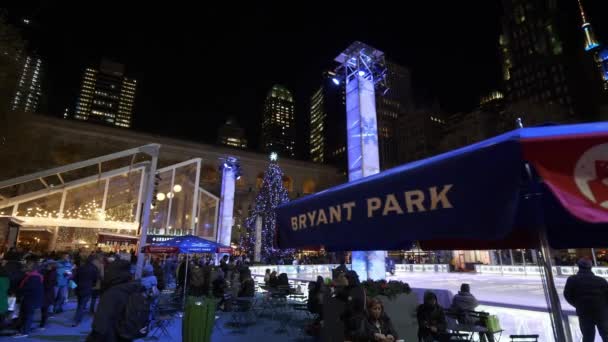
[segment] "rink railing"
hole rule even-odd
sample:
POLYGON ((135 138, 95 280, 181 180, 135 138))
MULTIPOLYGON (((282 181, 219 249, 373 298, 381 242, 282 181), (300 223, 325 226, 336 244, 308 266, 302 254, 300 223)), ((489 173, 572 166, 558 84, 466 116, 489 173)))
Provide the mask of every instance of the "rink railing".
MULTIPOLYGON (((541 275, 539 266, 507 265, 475 265, 475 269, 477 273, 484 274, 518 275, 541 275)), ((578 271, 578 267, 574 266, 554 266, 552 269, 554 274, 558 276, 568 276, 576 274, 578 271)), ((596 275, 603 277, 608 278, 608 267, 593 267, 592 270, 596 275)))
MULTIPOLYGON (((340 265, 336 264, 323 264, 321 265, 277 265, 255 266, 250 267, 253 274, 265 274, 266 269, 270 269, 271 272, 275 270, 278 274, 285 273, 289 275, 331 275, 332 270, 340 265)), ((395 273, 421 273, 425 272, 430 273, 445 273, 449 272, 449 265, 445 264, 395 264, 395 273)), ((351 270, 351 264, 346 264, 347 268, 351 270)))

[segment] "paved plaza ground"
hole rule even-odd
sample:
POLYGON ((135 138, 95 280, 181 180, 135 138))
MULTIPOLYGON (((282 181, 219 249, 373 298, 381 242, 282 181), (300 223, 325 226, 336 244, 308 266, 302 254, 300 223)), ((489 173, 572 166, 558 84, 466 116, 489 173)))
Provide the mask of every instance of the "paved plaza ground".
MULTIPOLYGON (((291 341, 313 342, 312 338, 305 336, 300 327, 304 326, 304 322, 299 318, 285 324, 286 330, 281 329, 281 323, 264 315, 258 317, 255 324, 250 324, 245 327, 238 328, 228 324, 231 320, 230 315, 220 312, 218 320, 212 336, 211 342, 238 342, 251 341, 268 342, 291 341)), ((66 305, 67 311, 50 319, 45 330, 33 330, 28 338, 14 339, 6 334, 0 335, 0 341, 45 341, 49 342, 56 341, 84 341, 90 330, 92 316, 86 316, 78 327, 71 327, 76 301, 72 300, 66 305)), ((137 341, 168 341, 181 342, 181 318, 176 318, 168 330, 171 337, 163 336, 159 333, 137 341)), ((39 312, 36 317, 34 326, 38 327, 39 312)))

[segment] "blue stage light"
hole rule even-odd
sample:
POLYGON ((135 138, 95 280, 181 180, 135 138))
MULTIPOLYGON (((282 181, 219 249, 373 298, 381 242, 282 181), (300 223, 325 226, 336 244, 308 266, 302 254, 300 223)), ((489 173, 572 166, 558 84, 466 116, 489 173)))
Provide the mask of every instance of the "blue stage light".
POLYGON ((336 85, 339 85, 340 84, 340 80, 339 80, 336 78, 332 78, 332 82, 336 85))
POLYGON ((360 76, 364 76, 365 74, 365 72, 363 71, 359 71, 358 74, 360 76))

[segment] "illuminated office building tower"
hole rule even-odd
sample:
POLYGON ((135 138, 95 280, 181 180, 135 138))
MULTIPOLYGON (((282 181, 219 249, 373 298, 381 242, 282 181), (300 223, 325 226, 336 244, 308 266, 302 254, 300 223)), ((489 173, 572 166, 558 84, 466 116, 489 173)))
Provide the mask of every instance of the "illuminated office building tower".
POLYGON ((267 95, 264 105, 262 124, 262 147, 265 152, 275 152, 282 156, 291 158, 295 157, 295 142, 296 138, 295 121, 295 107, 293 95, 288 89, 280 85, 274 85, 267 95))
POLYGON ((99 69, 87 68, 84 73, 79 97, 76 105, 74 118, 82 120, 107 124, 125 128, 130 128, 132 124, 135 94, 136 88, 136 80, 128 78, 124 76, 124 65, 104 60, 100 65, 99 69))

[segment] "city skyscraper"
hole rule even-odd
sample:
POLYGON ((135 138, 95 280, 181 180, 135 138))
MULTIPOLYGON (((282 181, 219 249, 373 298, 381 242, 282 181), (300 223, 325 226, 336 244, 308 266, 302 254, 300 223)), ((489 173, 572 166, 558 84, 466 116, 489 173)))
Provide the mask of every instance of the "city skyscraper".
POLYGON ((395 128, 398 132, 396 138, 398 143, 399 159, 399 163, 406 163, 426 158, 439 153, 439 146, 446 124, 446 115, 442 112, 437 104, 426 108, 419 108, 411 110, 405 115, 399 117, 395 128))
POLYGON ((238 123, 234 118, 229 118, 218 130, 218 143, 222 145, 243 149, 247 148, 247 141, 244 130, 238 123))
POLYGON ((585 43, 585 50, 591 54, 598 70, 599 76, 602 82, 604 91, 608 92, 608 47, 599 43, 596 38, 590 22, 588 20, 581 0, 578 0, 579 9, 582 21, 582 28, 584 33, 585 43))
MULTIPOLYGON (((503 24, 503 33, 500 37, 499 42, 503 65, 503 74, 505 101, 510 104, 526 102, 533 105, 561 106, 565 115, 558 115, 550 119, 557 122, 588 121, 596 119, 602 100, 602 87, 597 71, 597 67, 590 57, 584 53, 583 46, 587 49, 596 49, 597 42, 588 23, 583 23, 584 37, 580 33, 580 23, 573 14, 579 11, 576 1, 528 0, 503 0, 504 11, 503 24)), ((526 122, 536 122, 535 114, 531 112, 522 114, 526 122)))
POLYGON ((388 82, 389 91, 385 94, 376 93, 376 100, 380 161, 380 167, 383 170, 396 166, 400 164, 399 138, 399 119, 405 116, 407 112, 412 111, 414 107, 411 88, 411 74, 409 69, 387 60, 388 82))
POLYGON ((346 169, 346 136, 345 132, 346 126, 345 101, 344 84, 334 84, 333 79, 336 75, 333 71, 323 73, 321 85, 313 94, 310 101, 310 157, 313 162, 332 164, 344 172, 346 169))
POLYGON ((293 95, 286 87, 279 85, 274 85, 267 95, 265 100, 262 121, 262 136, 261 143, 262 149, 266 152, 275 152, 282 156, 293 158, 295 155, 296 138, 295 119, 295 107, 293 95))
POLYGON ((28 55, 24 54, 18 57, 21 66, 18 81, 16 88, 14 97, 10 108, 14 111, 28 112, 33 113, 38 111, 42 92, 41 82, 42 76, 42 61, 40 57, 34 54, 28 55))
POLYGON ((103 123, 125 128, 130 128, 132 125, 134 101, 136 88, 136 80, 128 78, 124 76, 124 65, 104 60, 100 64, 99 69, 87 68, 84 73, 80 93, 75 110, 75 118, 81 120, 103 123))

